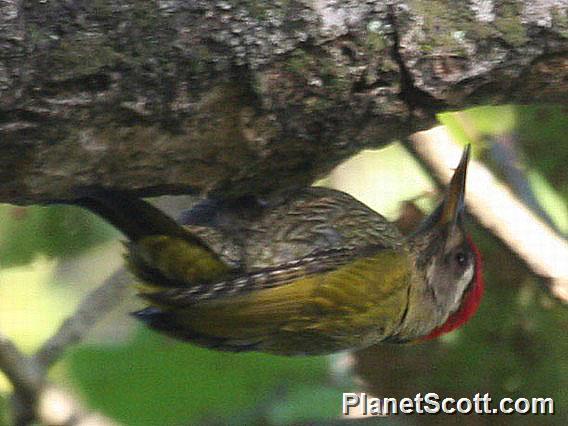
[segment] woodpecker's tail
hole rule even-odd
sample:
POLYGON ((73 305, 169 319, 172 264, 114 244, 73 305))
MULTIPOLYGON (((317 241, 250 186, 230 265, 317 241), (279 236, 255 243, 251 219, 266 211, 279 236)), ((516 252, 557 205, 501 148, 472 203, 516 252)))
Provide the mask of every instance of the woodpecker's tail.
MULTIPOLYGON (((113 191, 102 189, 81 190, 80 198, 74 200, 74 204, 84 207, 100 216, 126 235, 128 239, 134 242, 151 235, 167 235, 187 238, 192 236, 178 225, 173 219, 157 208, 145 201, 121 191, 113 191)), ((202 244, 195 236, 195 243, 202 244)))
POLYGON ((153 291, 157 288, 188 287, 217 280, 225 276, 230 269, 204 241, 177 223, 162 211, 143 200, 122 192, 98 189, 94 190, 81 191, 81 197, 75 203, 99 215, 126 235, 130 241, 127 245, 126 261, 129 268, 146 286, 141 292, 153 291))

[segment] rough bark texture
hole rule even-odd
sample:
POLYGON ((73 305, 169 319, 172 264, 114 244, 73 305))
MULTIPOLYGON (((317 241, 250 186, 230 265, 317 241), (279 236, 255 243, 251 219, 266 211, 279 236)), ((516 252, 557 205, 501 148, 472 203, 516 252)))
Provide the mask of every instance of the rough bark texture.
POLYGON ((512 1, 365 1, 299 0, 266 2, 253 0, 210 1, 70 0, 31 1, 0 0, 0 202, 29 203, 70 198, 80 186, 96 185, 137 190, 142 194, 175 192, 218 193, 228 196, 272 192, 306 184, 349 155, 365 147, 375 147, 433 124, 435 112, 493 102, 565 102, 568 97, 568 4, 567 0, 512 1))

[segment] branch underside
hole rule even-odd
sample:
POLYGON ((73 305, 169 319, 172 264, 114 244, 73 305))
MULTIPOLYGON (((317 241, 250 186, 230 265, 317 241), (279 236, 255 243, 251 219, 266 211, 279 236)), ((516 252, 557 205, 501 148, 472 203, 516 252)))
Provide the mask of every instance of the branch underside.
POLYGON ((97 185, 133 190, 144 196, 171 193, 213 193, 230 198, 249 193, 266 194, 304 186, 362 148, 380 146, 432 125, 436 112, 484 103, 507 102, 564 102, 567 97, 566 75, 568 56, 566 13, 561 1, 540 2, 537 10, 528 1, 505 7, 471 2, 450 10, 441 2, 363 2, 301 1, 264 3, 244 1, 216 2, 137 2, 133 1, 47 2, 26 6, 14 0, 5 2, 0 11, 0 201, 21 204, 73 198, 77 187, 97 185))

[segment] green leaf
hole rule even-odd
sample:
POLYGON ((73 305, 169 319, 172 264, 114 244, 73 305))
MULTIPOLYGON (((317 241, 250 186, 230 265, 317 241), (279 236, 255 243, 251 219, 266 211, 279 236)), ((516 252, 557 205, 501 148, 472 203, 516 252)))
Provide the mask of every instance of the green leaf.
POLYGON ((101 219, 85 210, 70 206, 30 207, 19 207, 0 204, 0 267, 7 267, 28 264, 39 255, 50 257, 56 257, 73 256, 96 244, 118 235, 116 231, 101 219))
POLYGON ((115 348, 105 347, 83 346, 72 351, 67 359, 67 365, 75 382, 91 407, 127 424, 144 425, 169 424, 182 424, 210 417, 223 418, 237 415, 258 405, 258 400, 280 388, 286 389, 297 384, 312 384, 320 382, 326 377, 327 357, 305 357, 289 358, 252 353, 244 354, 221 353, 168 339, 144 329, 127 345, 115 348))
POLYGON ((6 399, 4 395, 0 394, 0 426, 8 426, 10 423, 8 404, 6 399))
POLYGON ((568 233, 568 208, 566 204, 566 200, 557 192, 541 174, 534 170, 530 170, 527 172, 529 182, 539 203, 544 209, 561 232, 568 233))
POLYGON ((329 420, 340 417, 342 406, 342 390, 335 388, 331 388, 320 384, 319 386, 307 385, 299 386, 294 389, 281 401, 274 405, 270 417, 275 425, 283 425, 313 421, 320 421, 329 420))

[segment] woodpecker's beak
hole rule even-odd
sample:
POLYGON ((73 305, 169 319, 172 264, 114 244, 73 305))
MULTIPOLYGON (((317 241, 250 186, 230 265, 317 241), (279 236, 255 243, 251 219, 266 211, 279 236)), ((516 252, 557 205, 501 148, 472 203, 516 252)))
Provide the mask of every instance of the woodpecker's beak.
POLYGON ((467 145, 463 153, 459 164, 455 170, 451 180, 448 186, 446 194, 443 200, 432 214, 422 222, 414 234, 417 235, 425 233, 432 230, 437 230, 436 232, 443 232, 448 236, 452 235, 456 226, 464 212, 465 204, 465 190, 467 170, 470 154, 470 145, 467 145))
POLYGON ((442 211, 438 223, 441 225, 449 225, 453 227, 456 224, 459 217, 463 212, 465 207, 465 192, 467 169, 471 150, 470 145, 467 145, 463 153, 459 164, 455 170, 454 174, 449 184, 446 195, 443 202, 442 211))

